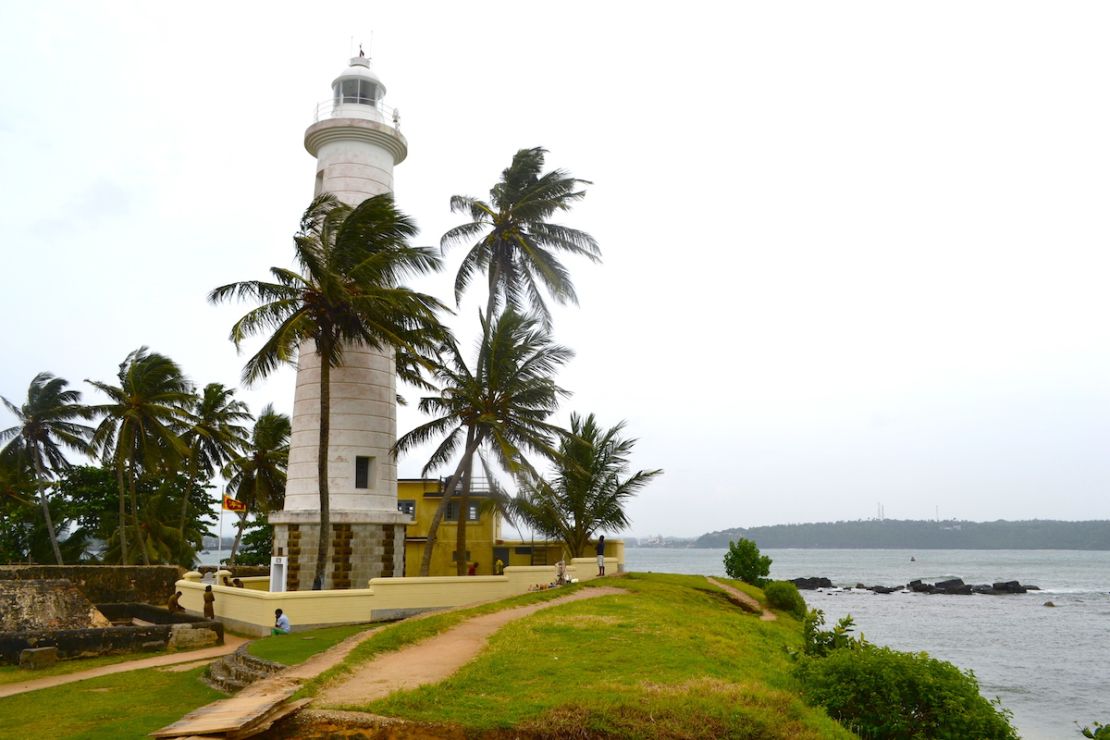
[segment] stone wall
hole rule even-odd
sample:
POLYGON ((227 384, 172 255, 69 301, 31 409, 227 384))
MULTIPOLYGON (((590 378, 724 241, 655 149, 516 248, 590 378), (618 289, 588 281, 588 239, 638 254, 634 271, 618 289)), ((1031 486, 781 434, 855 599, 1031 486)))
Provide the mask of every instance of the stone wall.
POLYGON ((96 628, 109 627, 110 623, 72 583, 65 579, 19 581, 11 580, 0 580, 0 631, 49 630, 96 628))
POLYGON ((128 602, 164 605, 175 589, 175 584, 185 571, 177 566, 110 566, 88 565, 60 566, 34 565, 0 565, 0 580, 68 579, 93 603, 113 603, 128 602))
POLYGON ((141 605, 119 604, 99 604, 100 610, 113 621, 136 618, 146 622, 160 622, 152 625, 126 625, 95 629, 49 630, 33 630, 13 632, 0 632, 0 663, 18 664, 21 651, 29 648, 56 647, 60 658, 72 658, 166 648, 174 631, 186 624, 195 629, 214 632, 218 642, 223 643, 223 624, 218 621, 210 621, 196 616, 181 614, 171 616, 168 612, 141 605))

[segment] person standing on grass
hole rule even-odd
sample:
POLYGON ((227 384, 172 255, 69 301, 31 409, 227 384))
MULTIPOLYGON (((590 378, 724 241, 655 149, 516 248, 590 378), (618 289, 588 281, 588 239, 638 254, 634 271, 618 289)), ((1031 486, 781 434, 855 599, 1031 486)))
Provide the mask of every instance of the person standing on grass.
POLYGON ((203 596, 204 604, 203 609, 204 617, 210 620, 214 619, 214 602, 215 598, 211 585, 207 585, 203 596))
POLYGON ((596 547, 598 574, 599 577, 605 575, 605 539, 604 535, 601 535, 598 540, 596 547))
POLYGON ((279 608, 275 610, 275 625, 271 631, 271 635, 289 634, 291 631, 291 624, 289 618, 284 614, 282 609, 279 608))

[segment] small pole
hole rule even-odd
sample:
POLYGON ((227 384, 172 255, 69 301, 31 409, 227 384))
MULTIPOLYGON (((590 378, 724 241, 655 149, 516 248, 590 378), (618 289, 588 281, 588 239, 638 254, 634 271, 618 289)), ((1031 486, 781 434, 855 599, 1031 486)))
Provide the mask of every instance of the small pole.
POLYGON ((222 559, 223 529, 224 512, 223 503, 221 500, 221 506, 219 518, 218 552, 218 557, 217 568, 218 570, 222 559))

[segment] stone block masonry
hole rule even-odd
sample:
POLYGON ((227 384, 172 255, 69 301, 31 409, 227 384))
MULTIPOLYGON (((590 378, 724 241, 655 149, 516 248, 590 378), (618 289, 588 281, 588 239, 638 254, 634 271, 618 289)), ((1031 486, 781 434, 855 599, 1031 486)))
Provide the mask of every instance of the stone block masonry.
MULTIPOLYGON (((403 576, 406 517, 360 512, 341 511, 332 513, 330 545, 325 568, 325 588, 332 589, 366 588, 371 578, 403 576)), ((281 512, 270 518, 274 528, 274 554, 287 557, 287 571, 286 590, 291 591, 312 590, 319 539, 319 517, 314 513, 299 513, 281 512)))

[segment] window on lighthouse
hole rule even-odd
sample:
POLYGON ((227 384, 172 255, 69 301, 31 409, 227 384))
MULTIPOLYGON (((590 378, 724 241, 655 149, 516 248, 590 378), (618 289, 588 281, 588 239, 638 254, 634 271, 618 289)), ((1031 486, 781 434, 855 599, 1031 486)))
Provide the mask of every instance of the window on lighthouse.
POLYGON ((357 79, 346 79, 340 81, 335 87, 335 103, 352 103, 370 105, 376 105, 378 96, 377 85, 369 80, 357 79))
POLYGON ((369 457, 357 456, 355 459, 355 488, 360 488, 365 489, 370 487, 371 474, 372 470, 371 463, 373 459, 369 457))

